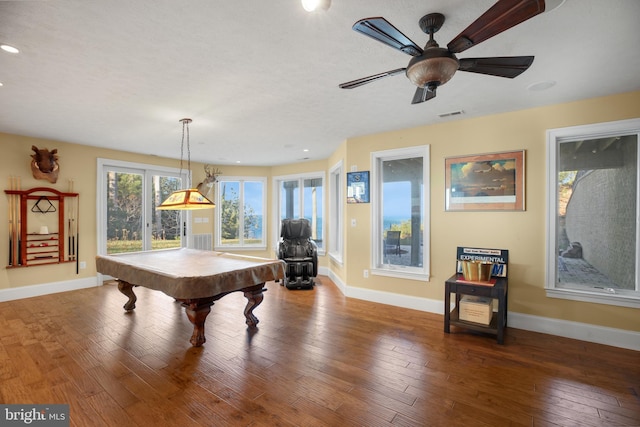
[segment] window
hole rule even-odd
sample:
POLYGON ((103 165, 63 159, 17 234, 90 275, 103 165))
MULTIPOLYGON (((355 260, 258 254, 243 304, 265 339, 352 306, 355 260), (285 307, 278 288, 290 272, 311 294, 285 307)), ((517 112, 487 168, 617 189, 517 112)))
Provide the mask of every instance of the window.
POLYGON ((386 275, 419 280, 429 280, 429 145, 409 148, 389 150, 372 153, 372 231, 373 245, 372 274, 386 275))
POLYGON ((219 177, 218 182, 218 191, 216 195, 216 249, 238 249, 242 248, 257 249, 266 249, 265 231, 264 227, 266 198, 265 193, 266 178, 254 177, 219 177))
POLYGON ((167 168, 141 164, 103 159, 98 159, 98 240, 98 254, 107 254, 185 247, 186 225, 186 215, 178 211, 165 211, 156 209, 169 194, 181 188, 181 184, 186 178, 186 172, 181 178, 178 169, 167 168))
POLYGON ((638 224, 640 213, 638 207, 638 181, 640 119, 551 130, 547 131, 548 195, 547 277, 546 282, 547 296, 640 308, 639 251, 638 224))
POLYGON ((310 221, 312 230, 312 238, 317 244, 319 254, 324 254, 325 249, 324 242, 323 214, 324 206, 324 172, 318 172, 302 175, 274 177, 274 194, 278 195, 277 207, 278 211, 276 216, 277 223, 274 229, 277 234, 274 241, 278 242, 280 234, 281 219, 292 218, 305 218, 310 221))
POLYGON ((342 263, 343 255, 343 225, 344 187, 342 162, 340 162, 329 170, 329 229, 329 255, 338 262, 342 263))

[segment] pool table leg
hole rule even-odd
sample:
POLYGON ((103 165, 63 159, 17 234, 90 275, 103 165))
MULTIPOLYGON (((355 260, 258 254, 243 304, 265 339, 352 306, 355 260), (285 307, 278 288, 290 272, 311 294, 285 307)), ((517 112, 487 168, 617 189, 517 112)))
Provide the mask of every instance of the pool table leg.
POLYGON ((204 325, 207 317, 211 310, 211 306, 215 303, 209 298, 206 299, 182 301, 185 308, 185 311, 190 322, 195 326, 190 341, 194 347, 200 347, 206 342, 204 325))
POLYGON ((251 327, 254 327, 258 324, 259 320, 253 313, 253 311, 263 300, 263 292, 267 289, 263 287, 264 283, 260 284, 243 289, 245 298, 247 298, 248 301, 244 311, 244 314, 246 318, 246 324, 251 327))
POLYGON ((125 281, 118 280, 118 288, 120 292, 129 298, 123 307, 127 311, 132 311, 135 307, 135 302, 137 301, 137 297, 133 291, 133 285, 125 281))

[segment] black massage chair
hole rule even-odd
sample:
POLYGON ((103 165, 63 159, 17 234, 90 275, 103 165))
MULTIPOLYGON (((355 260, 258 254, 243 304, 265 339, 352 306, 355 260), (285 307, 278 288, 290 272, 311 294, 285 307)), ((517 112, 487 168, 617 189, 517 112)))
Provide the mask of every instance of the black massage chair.
POLYGON ((314 285, 314 279, 317 275, 317 245, 311 238, 312 232, 310 223, 307 219, 302 218, 298 219, 283 219, 281 226, 281 236, 278 248, 278 258, 284 260, 286 264, 286 271, 283 285, 290 289, 312 289, 314 285))

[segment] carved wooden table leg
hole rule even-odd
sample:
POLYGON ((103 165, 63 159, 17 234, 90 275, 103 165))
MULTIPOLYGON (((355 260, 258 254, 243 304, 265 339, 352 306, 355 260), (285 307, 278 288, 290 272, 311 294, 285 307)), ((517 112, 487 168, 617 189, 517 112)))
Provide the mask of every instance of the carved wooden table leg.
POLYGON ((129 298, 123 307, 127 311, 132 311, 135 307, 135 302, 137 301, 137 297, 133 291, 133 285, 125 281, 118 280, 118 288, 120 292, 129 298))
POLYGON ((256 326, 260 320, 253 314, 253 310, 263 301, 263 291, 266 291, 266 288, 263 289, 264 283, 257 285, 253 286, 243 289, 245 298, 247 298, 248 301, 244 311, 244 314, 246 318, 246 324, 252 327, 256 326))
POLYGON ((184 300, 179 300, 185 308, 186 313, 190 322, 195 326, 190 341, 194 347, 200 347, 206 342, 204 325, 207 317, 211 310, 211 307, 214 303, 211 297, 206 299, 184 300))

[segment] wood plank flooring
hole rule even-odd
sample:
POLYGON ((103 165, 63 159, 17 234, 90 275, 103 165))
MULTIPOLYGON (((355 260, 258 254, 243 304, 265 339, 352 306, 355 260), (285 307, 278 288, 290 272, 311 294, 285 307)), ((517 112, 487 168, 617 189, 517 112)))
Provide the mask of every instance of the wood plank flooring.
POLYGON ((254 311, 260 321, 257 330, 247 330, 242 312, 246 301, 240 293, 228 295, 214 305, 206 323, 207 342, 199 349, 189 345, 192 328, 181 306, 160 292, 136 287, 137 309, 128 315, 121 307, 127 299, 113 285, 0 303, 0 399, 1 403, 70 404, 71 426, 462 426, 640 426, 640 352, 508 328, 504 346, 496 344, 494 337, 468 333, 452 326, 452 334, 443 334, 443 316, 345 298, 328 278, 322 277, 313 291, 292 291, 270 282, 263 303, 254 311))

